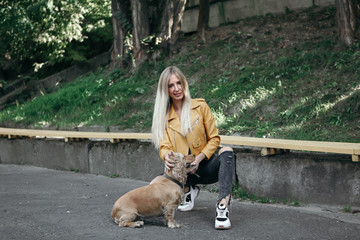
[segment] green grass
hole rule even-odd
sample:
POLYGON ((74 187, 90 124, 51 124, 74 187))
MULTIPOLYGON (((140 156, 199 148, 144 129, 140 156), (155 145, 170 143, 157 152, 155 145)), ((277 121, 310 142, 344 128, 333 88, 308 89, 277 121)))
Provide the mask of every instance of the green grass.
POLYGON ((59 88, 56 92, 8 107, 0 112, 0 126, 42 127, 47 126, 64 129, 85 125, 117 126, 121 128, 139 131, 150 131, 152 112, 157 82, 161 72, 167 65, 177 65, 182 69, 189 81, 192 97, 204 97, 213 111, 220 134, 237 134, 245 136, 282 138, 291 139, 331 141, 359 142, 360 120, 360 43, 348 49, 341 46, 337 41, 334 23, 334 12, 332 8, 317 9, 316 7, 299 12, 290 12, 280 16, 270 15, 242 20, 233 25, 221 27, 218 31, 212 30, 208 33, 217 36, 205 44, 197 42, 194 36, 182 37, 180 53, 157 62, 148 62, 134 74, 119 70, 108 72, 102 70, 93 72, 59 88), (287 27, 285 23, 296 28, 287 27))
MULTIPOLYGON (((232 188, 231 196, 235 199, 242 200, 250 200, 251 202, 264 203, 271 203, 276 204, 280 203, 279 199, 276 198, 260 197, 246 191, 245 191, 238 186, 237 186, 234 184, 232 188)), ((300 204, 298 200, 291 201, 288 199, 283 199, 281 202, 285 205, 298 207, 300 204)), ((210 191, 214 192, 214 190, 210 189, 210 191)))
POLYGON ((125 115, 129 117, 120 124, 125 127, 136 127, 141 128, 150 126, 150 122, 142 119, 150 119, 151 115, 148 110, 153 105, 145 102, 139 103, 149 92, 147 85, 154 84, 155 80, 146 77, 139 73, 129 77, 125 77, 121 71, 119 70, 108 73, 101 71, 91 73, 86 76, 80 78, 75 82, 67 84, 55 92, 41 97, 35 98, 23 104, 17 104, 17 106, 8 108, 0 113, 0 118, 3 122, 11 120, 22 125, 35 127, 52 126, 60 128, 68 128, 85 125, 90 125, 94 124, 107 126, 117 125, 125 115), (135 108, 143 113, 130 116, 127 115, 135 108))
POLYGON ((351 206, 345 206, 343 210, 345 213, 350 213, 352 210, 351 206))

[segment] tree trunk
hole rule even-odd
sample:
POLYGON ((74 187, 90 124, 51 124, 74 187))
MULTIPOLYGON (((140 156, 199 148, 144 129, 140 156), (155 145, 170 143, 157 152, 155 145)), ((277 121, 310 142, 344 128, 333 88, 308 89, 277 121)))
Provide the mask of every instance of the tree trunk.
POLYGON ((160 33, 158 38, 161 43, 159 44, 162 48, 163 52, 167 54, 171 54, 177 50, 177 40, 178 40, 181 27, 181 21, 185 8, 186 0, 166 0, 165 7, 163 11, 161 23, 160 28, 160 33))
POLYGON ((199 10, 198 23, 197 27, 198 37, 201 41, 205 42, 206 41, 205 36, 205 29, 207 28, 209 17, 209 13, 210 7, 209 0, 200 0, 199 10))
POLYGON ((125 67, 128 51, 125 51, 127 46, 132 49, 132 62, 133 70, 140 66, 150 57, 148 52, 154 51, 153 44, 158 45, 161 49, 154 52, 152 57, 158 55, 162 52, 168 54, 175 51, 181 27, 181 20, 184 12, 186 0, 160 0, 157 7, 151 6, 152 1, 142 0, 112 0, 112 4, 114 40, 112 48, 110 69, 117 67, 125 67), (154 32, 159 33, 153 43, 151 39, 147 39, 145 44, 144 39, 148 37, 154 32), (125 43, 125 38, 131 31, 132 35, 132 42, 125 43), (147 3, 151 4, 149 9, 147 3), (160 22, 159 26, 155 23, 160 22), (151 14, 151 19, 148 18, 151 14))
POLYGON ((135 68, 142 65, 146 60, 148 58, 145 47, 142 43, 142 40, 150 35, 148 14, 147 13, 146 0, 132 0, 131 3, 132 14, 133 32, 133 56, 135 60, 135 66, 132 66, 135 68))
POLYGON ((347 46, 349 46, 359 41, 360 37, 360 0, 336 0, 335 5, 336 3, 336 15, 337 27, 340 40, 342 42, 347 46))
POLYGON ((111 50, 111 60, 109 70, 113 70, 116 68, 123 68, 124 64, 123 65, 124 53, 124 30, 121 22, 122 8, 121 0, 112 0, 112 12, 113 34, 113 44, 111 50))

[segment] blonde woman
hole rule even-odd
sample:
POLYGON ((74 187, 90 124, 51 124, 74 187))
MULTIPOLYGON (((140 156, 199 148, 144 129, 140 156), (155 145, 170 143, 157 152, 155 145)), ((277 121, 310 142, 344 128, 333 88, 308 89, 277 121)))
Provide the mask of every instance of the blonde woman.
POLYGON ((191 153, 197 156, 192 164, 193 169, 188 176, 184 191, 185 193, 183 201, 178 209, 181 211, 189 211, 193 209, 195 198, 198 196, 200 188, 196 184, 208 184, 219 182, 219 197, 216 207, 215 229, 228 229, 232 227, 229 218, 230 196, 235 166, 235 156, 231 147, 224 147, 220 149, 218 155, 216 153, 220 143, 220 137, 217 129, 215 125, 215 120, 211 111, 204 99, 191 99, 188 83, 184 75, 178 67, 170 66, 163 71, 159 79, 154 109, 152 125, 152 140, 155 146, 159 151, 160 157, 168 169, 174 167, 174 163, 169 159, 169 152, 180 152, 186 155, 191 153))

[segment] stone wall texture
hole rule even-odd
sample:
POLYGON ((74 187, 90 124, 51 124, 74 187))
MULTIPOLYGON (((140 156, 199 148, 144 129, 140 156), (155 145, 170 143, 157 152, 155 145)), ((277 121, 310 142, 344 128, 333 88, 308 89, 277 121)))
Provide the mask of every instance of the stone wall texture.
MULTIPOLYGON (((326 6, 335 5, 335 0, 302 0, 298 1, 290 0, 221 0, 223 1, 216 0, 214 1, 210 1, 209 27, 217 27, 223 24, 235 22, 248 17, 265 15, 270 13, 273 14, 285 13, 285 9, 294 10, 308 8, 314 5, 325 7, 326 6)), ((191 0, 187 2, 186 9, 183 16, 181 30, 186 33, 191 32, 195 32, 197 28, 198 16, 199 8, 198 10, 199 0, 191 0)))
MULTIPOLYGON (((286 154, 269 156, 261 156, 260 149, 252 148, 240 148, 235 150, 237 157, 237 171, 241 188, 259 197, 276 198, 280 201, 287 200, 297 200, 301 202, 312 203, 360 206, 360 163, 352 162, 350 155, 297 152, 291 152, 286 154)), ((118 143, 87 141, 65 143, 63 140, 35 139, 10 139, 0 138, 0 163, 7 164, 29 165, 67 171, 75 171, 103 175, 150 181, 156 176, 163 173, 164 166, 159 157, 157 152, 150 142, 131 141, 118 143)))

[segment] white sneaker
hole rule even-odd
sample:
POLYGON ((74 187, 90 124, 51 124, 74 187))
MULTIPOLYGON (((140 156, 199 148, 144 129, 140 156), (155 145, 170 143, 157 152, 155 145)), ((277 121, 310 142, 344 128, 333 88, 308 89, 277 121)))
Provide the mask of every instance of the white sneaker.
POLYGON ((190 188, 189 192, 185 193, 184 196, 183 200, 179 206, 178 209, 180 211, 190 211, 193 209, 194 205, 194 201, 197 197, 198 196, 200 191, 199 187, 195 186, 195 187, 190 186, 190 188))
POLYGON ((217 206, 216 211, 215 225, 215 229, 229 229, 231 228, 231 224, 229 218, 229 211, 225 204, 221 204, 217 206))

